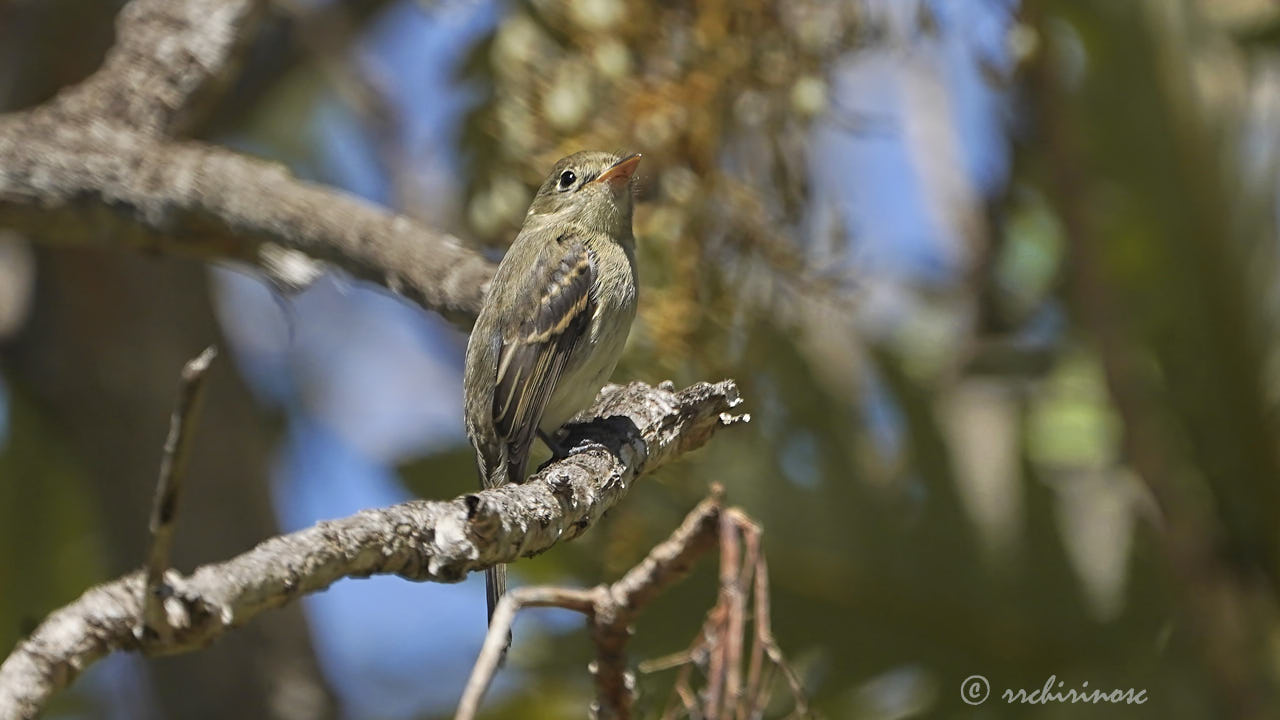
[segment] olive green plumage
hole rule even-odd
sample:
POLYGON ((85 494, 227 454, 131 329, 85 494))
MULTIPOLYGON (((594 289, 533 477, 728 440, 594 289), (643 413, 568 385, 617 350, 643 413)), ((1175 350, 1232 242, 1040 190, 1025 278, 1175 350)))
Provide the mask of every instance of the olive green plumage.
MULTIPOLYGON (((632 227, 632 184, 638 154, 623 158, 604 152, 578 152, 559 161, 533 199, 522 228, 499 265, 468 342, 464 379, 465 430, 476 451, 482 489, 523 480, 534 436, 550 438, 574 415, 587 406, 610 376, 620 356, 636 312, 637 288, 632 227)), ((487 570, 489 616, 505 590, 505 566, 487 570)))

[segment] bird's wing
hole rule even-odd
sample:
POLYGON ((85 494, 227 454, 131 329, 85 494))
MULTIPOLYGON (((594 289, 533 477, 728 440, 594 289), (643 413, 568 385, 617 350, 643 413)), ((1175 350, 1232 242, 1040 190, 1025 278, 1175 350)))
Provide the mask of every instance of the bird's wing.
POLYGON ((594 255, 582 240, 569 235, 562 235, 542 253, 527 277, 530 298, 525 306, 516 310, 525 315, 520 322, 509 324, 516 329, 503 337, 498 352, 498 362, 492 410, 494 431, 507 442, 507 478, 513 482, 521 482, 529 451, 543 413, 574 348, 587 331, 595 303, 592 293, 596 272, 594 255))

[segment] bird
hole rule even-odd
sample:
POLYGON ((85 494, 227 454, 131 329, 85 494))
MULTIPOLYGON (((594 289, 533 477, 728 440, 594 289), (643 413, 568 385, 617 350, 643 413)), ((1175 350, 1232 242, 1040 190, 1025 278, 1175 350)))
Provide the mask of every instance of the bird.
MULTIPOLYGON (((520 230, 498 266, 468 340, 464 371, 464 408, 466 432, 476 454, 481 490, 523 481, 533 439, 539 436, 557 458, 565 453, 555 439, 563 424, 590 404, 611 375, 623 351, 637 309, 638 291, 632 212, 639 153, 621 155, 598 151, 581 151, 559 159, 535 194, 520 230)), ((497 604, 506 591, 506 565, 486 569, 487 612, 490 624, 497 604)))

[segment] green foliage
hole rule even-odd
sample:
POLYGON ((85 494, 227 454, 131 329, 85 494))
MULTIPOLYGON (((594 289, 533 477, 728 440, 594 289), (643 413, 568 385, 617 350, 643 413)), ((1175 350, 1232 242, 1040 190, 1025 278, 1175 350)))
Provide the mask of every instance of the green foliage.
POLYGON ((87 476, 61 442, 55 423, 42 416, 19 392, 12 392, 9 405, 11 434, 0 454, 0 623, 0 647, 10 648, 51 611, 73 599, 104 576, 105 568, 95 514, 84 486, 87 476))

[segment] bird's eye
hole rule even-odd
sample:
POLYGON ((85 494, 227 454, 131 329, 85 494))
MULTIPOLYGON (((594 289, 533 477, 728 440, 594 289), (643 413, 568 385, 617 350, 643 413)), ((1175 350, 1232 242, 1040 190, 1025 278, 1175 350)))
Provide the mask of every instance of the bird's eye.
POLYGON ((573 186, 577 178, 575 173, 571 170, 566 170, 560 175, 558 187, 561 191, 566 190, 573 186))

